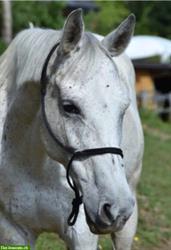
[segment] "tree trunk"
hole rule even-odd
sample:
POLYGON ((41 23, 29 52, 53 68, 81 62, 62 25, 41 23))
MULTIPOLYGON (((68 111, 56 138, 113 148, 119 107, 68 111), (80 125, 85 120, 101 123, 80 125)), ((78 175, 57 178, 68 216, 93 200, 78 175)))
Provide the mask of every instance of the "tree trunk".
POLYGON ((2 0, 2 5, 3 13, 2 11, 3 18, 2 16, 3 20, 2 33, 2 37, 6 44, 9 44, 12 38, 12 18, 11 5, 11 1, 9 0, 2 0))

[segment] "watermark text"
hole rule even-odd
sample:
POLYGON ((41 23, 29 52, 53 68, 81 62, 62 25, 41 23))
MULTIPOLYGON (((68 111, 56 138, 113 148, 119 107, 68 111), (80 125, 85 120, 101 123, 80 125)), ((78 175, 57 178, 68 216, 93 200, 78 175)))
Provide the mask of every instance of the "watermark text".
POLYGON ((21 246, 7 245, 0 245, 0 250, 31 250, 30 247, 31 246, 23 246, 19 245, 21 246))

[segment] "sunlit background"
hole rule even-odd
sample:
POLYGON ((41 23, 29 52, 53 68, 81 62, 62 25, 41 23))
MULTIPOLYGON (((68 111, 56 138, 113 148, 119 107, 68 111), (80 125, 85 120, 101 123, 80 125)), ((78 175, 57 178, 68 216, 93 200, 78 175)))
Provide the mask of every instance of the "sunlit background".
MULTIPOLYGON (((85 22, 87 30, 104 35, 112 31, 125 18, 131 13, 135 13, 137 22, 134 36, 126 52, 132 60, 136 71, 136 87, 137 99, 144 130, 145 138, 145 152, 143 169, 141 181, 138 187, 139 215, 139 223, 137 233, 134 239, 133 250, 167 250, 171 249, 171 145, 171 41, 171 2, 163 1, 10 1, 5 0, 0 2, 0 16, 1 20, 0 25, 1 34, 0 41, 0 53, 2 54, 5 49, 16 34, 22 30, 27 28, 40 27, 56 29, 61 29, 67 15, 73 10, 80 7, 83 9, 85 22)), ((56 250, 65 249, 63 242, 55 235, 44 233, 38 238, 36 250, 56 250)), ((111 244, 109 236, 101 237, 100 244, 101 248, 107 250, 111 249, 111 244)))

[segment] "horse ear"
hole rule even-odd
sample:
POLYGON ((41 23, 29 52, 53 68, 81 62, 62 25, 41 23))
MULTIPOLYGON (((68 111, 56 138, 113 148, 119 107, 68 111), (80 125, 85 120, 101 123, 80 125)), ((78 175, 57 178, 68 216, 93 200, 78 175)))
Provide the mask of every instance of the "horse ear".
POLYGON ((82 11, 81 9, 77 9, 77 10, 71 12, 68 17, 64 25, 63 30, 62 36, 58 51, 62 52, 62 53, 66 54, 73 50, 79 42, 81 38, 84 31, 84 25, 82 17, 82 11))
POLYGON ((124 52, 124 51, 128 45, 133 34, 135 25, 135 16, 134 14, 130 14, 118 27, 118 28, 106 36, 102 41, 103 46, 110 52, 112 56, 117 56, 124 52))

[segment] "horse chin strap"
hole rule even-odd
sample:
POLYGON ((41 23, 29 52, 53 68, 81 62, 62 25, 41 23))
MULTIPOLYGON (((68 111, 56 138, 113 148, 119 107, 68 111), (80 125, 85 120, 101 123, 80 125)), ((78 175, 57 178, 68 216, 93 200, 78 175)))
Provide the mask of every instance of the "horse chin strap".
POLYGON ((57 144, 63 148, 61 149, 63 149, 72 156, 67 166, 66 175, 67 181, 69 185, 74 192, 75 193, 75 197, 72 202, 72 210, 69 216, 67 221, 69 226, 73 226, 75 223, 77 219, 80 205, 83 203, 83 197, 80 193, 78 188, 76 184, 73 180, 71 182, 70 169, 71 171, 72 162, 75 160, 81 160, 91 156, 93 156, 105 154, 113 154, 121 156, 123 159, 123 153, 121 149, 120 148, 112 147, 96 148, 83 150, 81 151, 75 151, 70 147, 64 146, 55 135, 52 130, 49 123, 46 115, 45 106, 45 102, 46 88, 48 83, 47 70, 48 64, 53 53, 59 44, 60 43, 58 43, 53 46, 47 57, 43 66, 40 84, 41 82, 41 101, 42 117, 44 121, 46 128, 51 136, 55 142, 57 144))

